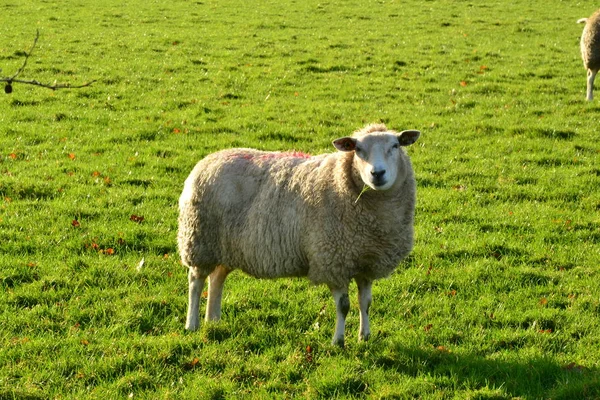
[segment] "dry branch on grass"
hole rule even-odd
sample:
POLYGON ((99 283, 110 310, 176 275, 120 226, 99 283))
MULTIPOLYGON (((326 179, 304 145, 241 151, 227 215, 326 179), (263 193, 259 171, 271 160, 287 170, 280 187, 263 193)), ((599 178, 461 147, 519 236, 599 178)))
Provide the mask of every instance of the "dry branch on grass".
POLYGON ((56 81, 52 84, 45 84, 40 82, 36 80, 28 80, 16 79, 22 73, 25 68, 27 64, 28 59, 32 53, 36 45, 39 38, 39 31, 40 30, 36 31, 36 36, 32 45, 29 52, 25 53, 25 58, 23 64, 15 74, 9 77, 0 77, 0 82, 6 82, 4 89, 5 93, 9 94, 13 92, 12 83, 18 83, 29 84, 43 87, 48 88, 52 90, 63 89, 74 89, 86 87, 91 85, 95 80, 90 81, 86 83, 80 85, 62 84, 56 82, 56 81))

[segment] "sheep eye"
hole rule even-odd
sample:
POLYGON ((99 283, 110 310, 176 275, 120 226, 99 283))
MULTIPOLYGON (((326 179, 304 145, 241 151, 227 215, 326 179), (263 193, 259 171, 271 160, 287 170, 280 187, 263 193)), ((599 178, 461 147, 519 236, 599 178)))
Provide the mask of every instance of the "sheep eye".
POLYGON ((393 145, 392 148, 393 149, 398 149, 399 147, 399 143, 398 145, 397 143, 393 145))

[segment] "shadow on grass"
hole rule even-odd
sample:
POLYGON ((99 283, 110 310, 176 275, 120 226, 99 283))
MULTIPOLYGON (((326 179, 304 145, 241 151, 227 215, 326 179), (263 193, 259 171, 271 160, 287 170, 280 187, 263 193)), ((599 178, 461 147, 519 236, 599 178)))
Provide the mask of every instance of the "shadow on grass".
POLYGON ((375 362, 383 368, 411 376, 426 375, 441 378, 446 378, 456 382, 458 387, 464 387, 473 390, 485 388, 501 388, 509 397, 528 398, 576 399, 600 399, 600 374, 597 368, 590 368, 573 363, 561 366, 549 357, 535 357, 516 360, 505 360, 475 355, 457 355, 444 348, 418 349, 397 345, 391 348, 375 362))

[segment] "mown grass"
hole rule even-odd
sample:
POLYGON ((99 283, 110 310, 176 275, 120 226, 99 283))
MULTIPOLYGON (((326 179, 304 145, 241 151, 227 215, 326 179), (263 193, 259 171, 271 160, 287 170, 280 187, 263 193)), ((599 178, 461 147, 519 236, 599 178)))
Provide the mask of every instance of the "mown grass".
POLYGON ((38 28, 41 38, 21 78, 74 83, 99 80, 86 89, 55 91, 18 84, 0 103, 0 398, 339 398, 382 398, 563 399, 600 397, 599 358, 600 327, 598 153, 599 105, 585 102, 585 74, 578 54, 579 18, 592 14, 594 2, 535 1, 524 3, 451 1, 244 2, 238 1, 104 2, 93 4, 65 1, 0 4, 0 75, 9 76, 19 68, 38 28), (372 317, 374 336, 368 344, 355 342, 358 320, 354 287, 346 349, 330 346, 335 307, 327 289, 299 280, 260 281, 235 273, 228 279, 221 323, 204 325, 199 333, 185 333, 186 271, 179 265, 175 242, 178 197, 185 178, 197 160, 217 149, 238 146, 318 152, 331 151, 330 140, 377 120, 397 129, 418 128, 424 135, 410 150, 419 185, 415 252, 390 278, 375 284, 372 317))

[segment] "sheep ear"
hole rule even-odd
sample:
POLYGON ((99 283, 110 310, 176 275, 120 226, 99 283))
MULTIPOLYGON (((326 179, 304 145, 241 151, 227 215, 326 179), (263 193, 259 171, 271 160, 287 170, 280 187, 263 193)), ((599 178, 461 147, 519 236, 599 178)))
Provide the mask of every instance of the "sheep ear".
POLYGON ((416 142, 420 136, 421 132, 417 130, 406 130, 401 132, 397 135, 398 141, 401 146, 407 146, 412 144, 416 142))
POLYGON ((349 137, 345 137, 334 140, 333 143, 334 147, 339 150, 345 152, 354 151, 356 147, 356 145, 357 139, 349 137))

